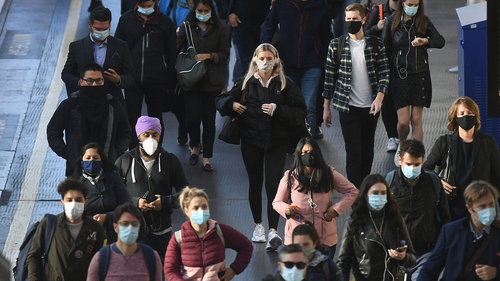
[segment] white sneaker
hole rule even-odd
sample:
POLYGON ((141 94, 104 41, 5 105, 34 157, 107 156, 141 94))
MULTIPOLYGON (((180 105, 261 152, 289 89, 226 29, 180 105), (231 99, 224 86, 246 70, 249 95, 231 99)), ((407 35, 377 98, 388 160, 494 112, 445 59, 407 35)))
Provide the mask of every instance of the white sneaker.
POLYGON ((392 137, 394 138, 390 138, 387 143, 387 152, 392 152, 397 150, 400 142, 398 138, 392 137))
POLYGON ((282 243, 282 239, 281 238, 278 234, 276 230, 272 230, 269 232, 267 245, 266 247, 266 251, 276 251, 282 243))
POLYGON ((394 163, 396 167, 400 167, 399 161, 400 147, 398 144, 397 150, 394 156, 394 163))
POLYGON ((261 224, 256 224, 255 227, 252 238, 253 243, 254 242, 259 242, 261 243, 266 242, 265 234, 265 230, 263 225, 261 224))

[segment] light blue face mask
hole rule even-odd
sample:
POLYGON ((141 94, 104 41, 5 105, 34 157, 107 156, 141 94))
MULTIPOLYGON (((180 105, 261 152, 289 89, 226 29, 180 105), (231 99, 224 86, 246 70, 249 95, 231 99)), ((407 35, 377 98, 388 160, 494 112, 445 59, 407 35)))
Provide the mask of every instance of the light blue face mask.
POLYGON ((387 195, 378 195, 370 194, 368 197, 368 203, 372 209, 376 210, 377 211, 381 210, 385 205, 387 202, 387 195))
POLYGON ((306 269, 298 269, 295 265, 294 267, 290 269, 286 267, 283 264, 283 273, 281 273, 281 275, 285 281, 299 281, 303 280, 304 276, 304 270, 306 269))
POLYGON ((477 215, 478 215, 478 219, 481 223, 482 224, 486 226, 490 226, 496 217, 496 212, 495 208, 487 208, 480 210, 476 211, 477 215))
POLYGON ((211 13, 208 13, 204 15, 202 15, 196 12, 196 17, 199 21, 203 22, 207 22, 211 17, 211 13))
POLYGON ((192 214, 191 220, 196 224, 200 226, 206 223, 210 216, 209 210, 199 210, 197 211, 193 211, 192 214))
POLYGON ((154 7, 146 8, 138 7, 137 11, 142 14, 147 16, 151 15, 154 11, 154 7))
POLYGON ((418 6, 414 7, 410 7, 405 4, 404 5, 404 10, 406 14, 407 15, 411 17, 413 17, 418 11, 419 6, 418 8, 418 6))
POLYGON ((139 232, 139 227, 134 227, 130 224, 129 226, 120 226, 119 224, 119 229, 118 236, 121 241, 126 244, 130 245, 136 242, 139 232))
POLYGON ((409 179, 414 179, 418 177, 421 173, 421 170, 422 166, 418 166, 414 167, 413 166, 403 165, 403 169, 402 171, 405 177, 409 179))

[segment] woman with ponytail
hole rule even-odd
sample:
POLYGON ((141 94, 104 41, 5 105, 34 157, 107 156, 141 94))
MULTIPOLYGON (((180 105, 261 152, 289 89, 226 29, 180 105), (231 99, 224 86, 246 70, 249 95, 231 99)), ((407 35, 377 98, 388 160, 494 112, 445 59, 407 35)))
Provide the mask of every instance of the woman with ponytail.
POLYGON ((219 223, 214 220, 210 219, 210 211, 207 193, 200 189, 186 187, 180 195, 179 199, 181 208, 189 220, 182 225, 180 230, 173 235, 168 246, 165 258, 164 268, 165 278, 170 281, 199 280, 213 281, 224 280, 226 281, 234 279, 235 274, 240 274, 248 265, 252 256, 253 246, 251 242, 242 234, 233 228, 227 225, 219 223), (225 251, 226 248, 234 249, 237 253, 236 259, 230 266, 226 268, 225 251))

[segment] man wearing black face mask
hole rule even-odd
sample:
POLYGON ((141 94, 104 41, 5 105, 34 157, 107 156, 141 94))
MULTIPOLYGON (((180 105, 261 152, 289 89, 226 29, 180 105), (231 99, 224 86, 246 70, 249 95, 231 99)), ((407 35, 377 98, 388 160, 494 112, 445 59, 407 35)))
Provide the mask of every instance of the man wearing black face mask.
POLYGON ((102 67, 104 71, 104 84, 106 92, 110 94, 121 103, 124 109, 126 108, 125 103, 121 89, 130 87, 135 83, 134 73, 131 56, 128 48, 127 43, 110 35, 111 10, 101 6, 92 10, 89 16, 89 24, 90 34, 82 39, 72 42, 69 47, 69 51, 67 59, 61 75, 62 80, 65 82, 68 96, 80 87, 80 79, 79 75, 85 65, 92 62, 96 63, 102 67))
POLYGON ((131 130, 124 110, 119 102, 106 92, 104 84, 104 77, 102 68, 97 63, 91 63, 83 66, 79 85, 79 89, 70 94, 70 98, 63 100, 54 113, 47 127, 47 137, 49 145, 56 154, 66 160, 66 176, 72 175, 76 161, 83 146, 88 143, 95 142, 102 146, 106 155, 110 161, 114 162, 129 146, 131 130))
POLYGON ((323 95, 324 99, 324 112, 323 117, 325 125, 329 127, 331 123, 330 101, 333 100, 333 108, 339 111, 339 117, 345 143, 346 155, 346 168, 349 181, 359 188, 364 177, 370 174, 373 159, 374 137, 378 118, 384 96, 387 90, 389 79, 389 69, 384 45, 378 38, 365 35, 362 29, 364 23, 365 9, 362 5, 356 3, 348 6, 345 11, 346 26, 350 36, 342 36, 331 41, 328 52, 326 66, 325 83, 323 95))

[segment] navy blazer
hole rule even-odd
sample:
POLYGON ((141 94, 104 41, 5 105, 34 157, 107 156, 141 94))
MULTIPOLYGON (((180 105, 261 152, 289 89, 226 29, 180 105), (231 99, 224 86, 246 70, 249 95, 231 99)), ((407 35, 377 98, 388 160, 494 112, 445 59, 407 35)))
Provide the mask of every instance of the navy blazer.
MULTIPOLYGON (((421 281, 438 280, 440 274, 444 266, 445 270, 442 280, 450 281, 459 280, 463 269, 469 260, 465 261, 464 258, 466 244, 466 240, 470 231, 470 216, 469 216, 443 226, 440 236, 431 256, 423 266, 417 280, 421 281)), ((492 280, 500 280, 500 251, 499 246, 500 232, 497 232, 485 252, 488 253, 489 259, 488 265, 497 267, 497 276, 492 280)))
MULTIPOLYGON (((133 66, 131 56, 126 42, 112 36, 107 36, 107 46, 106 57, 103 66, 103 71, 111 68, 119 74, 121 79, 121 85, 119 86, 112 82, 107 80, 105 82, 106 92, 110 94, 123 104, 125 109, 124 97, 120 88, 126 88, 132 86, 135 82, 133 66)), ((79 87, 80 73, 82 69, 86 64, 95 62, 94 57, 94 46, 88 34, 83 38, 70 43, 68 57, 61 74, 62 80, 65 82, 68 96, 79 87)))

